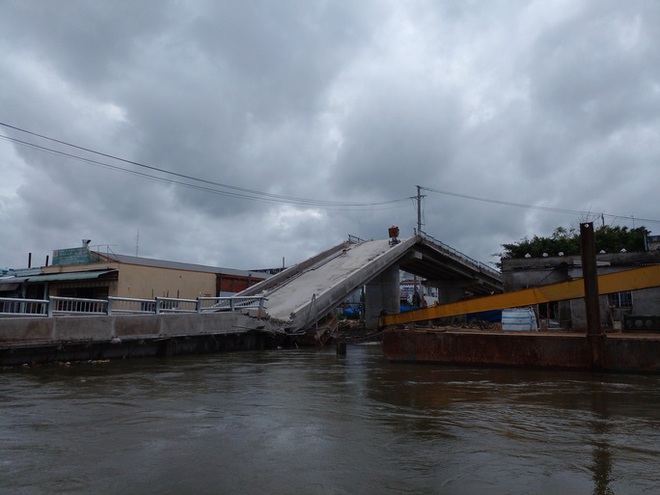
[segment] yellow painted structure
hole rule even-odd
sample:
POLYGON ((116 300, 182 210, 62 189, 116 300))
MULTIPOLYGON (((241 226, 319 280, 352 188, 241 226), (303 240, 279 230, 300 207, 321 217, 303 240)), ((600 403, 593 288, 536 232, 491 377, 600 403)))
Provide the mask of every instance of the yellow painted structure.
MULTIPOLYGON (((430 307, 398 314, 386 315, 380 318, 380 326, 394 325, 493 310, 511 308, 565 300, 576 299, 584 297, 584 282, 582 278, 576 280, 505 293, 488 296, 430 307)), ((652 265, 645 267, 632 269, 598 276, 599 294, 606 294, 650 288, 660 286, 660 265, 652 265)))
POLYGON ((142 298, 151 299, 158 297, 169 297, 191 299, 216 295, 216 273, 187 270, 188 271, 158 267, 121 263, 117 284, 117 296, 122 297, 142 298))
POLYGON ((76 292, 87 288, 91 294, 83 297, 104 298, 109 296, 118 297, 128 297, 142 299, 152 299, 156 297, 169 297, 185 299, 194 299, 198 297, 216 296, 217 290, 217 274, 210 270, 195 269, 195 265, 167 266, 157 260, 150 260, 135 258, 135 262, 125 262, 97 253, 93 253, 98 260, 86 263, 65 265, 54 265, 42 267, 42 275, 56 275, 109 272, 107 274, 96 279, 67 281, 64 276, 61 280, 48 282, 47 295, 80 297, 76 292))
POLYGON ((87 272, 109 270, 117 270, 117 274, 114 279, 102 282, 98 281, 90 281, 70 283, 62 282, 52 287, 48 295, 58 295, 58 287, 77 286, 99 286, 103 284, 108 287, 108 296, 152 299, 156 297, 168 297, 193 299, 197 297, 216 296, 216 274, 211 272, 179 269, 118 262, 114 260, 101 258, 99 262, 80 265, 49 266, 42 269, 44 275, 87 272))

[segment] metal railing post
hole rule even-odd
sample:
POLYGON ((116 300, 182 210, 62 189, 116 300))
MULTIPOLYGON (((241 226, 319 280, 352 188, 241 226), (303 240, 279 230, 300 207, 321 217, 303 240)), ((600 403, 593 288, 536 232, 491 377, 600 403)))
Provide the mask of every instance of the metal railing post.
POLYGON ((54 302, 48 296, 47 303, 47 313, 48 317, 52 317, 53 315, 53 308, 54 302))
POLYGON ((161 301, 159 297, 156 297, 155 300, 155 314, 157 314, 157 315, 161 314, 161 305, 160 303, 161 301))

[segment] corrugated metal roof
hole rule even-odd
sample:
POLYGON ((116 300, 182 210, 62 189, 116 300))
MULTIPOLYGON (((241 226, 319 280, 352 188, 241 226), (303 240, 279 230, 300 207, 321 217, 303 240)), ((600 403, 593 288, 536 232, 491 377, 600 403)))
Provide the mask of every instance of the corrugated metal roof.
POLYGON ((20 276, 22 277, 16 276, 14 277, 4 277, 0 278, 0 283, 23 283, 24 281, 28 280, 28 277, 20 276))
POLYGON ((269 274, 254 271, 246 270, 233 269, 203 265, 162 260, 139 257, 119 254, 104 254, 96 251, 95 253, 109 260, 129 264, 166 268, 193 271, 198 271, 219 274, 243 276, 254 276, 260 278, 268 278, 269 274))
POLYGON ((104 271, 95 271, 75 272, 41 275, 29 277, 29 282, 48 282, 63 281, 84 280, 95 279, 107 274, 119 272, 116 270, 106 270, 104 271))
POLYGON ((32 268, 28 268, 14 269, 13 272, 14 272, 16 277, 28 277, 34 275, 39 275, 41 272, 41 267, 34 267, 32 268))

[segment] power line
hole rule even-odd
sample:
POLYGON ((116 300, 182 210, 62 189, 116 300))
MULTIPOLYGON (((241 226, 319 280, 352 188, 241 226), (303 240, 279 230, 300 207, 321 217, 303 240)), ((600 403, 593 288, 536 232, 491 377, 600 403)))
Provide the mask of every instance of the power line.
POLYGON ((132 175, 162 182, 180 185, 208 192, 241 199, 249 199, 257 201, 272 202, 281 202, 274 200, 270 200, 267 198, 260 198, 232 192, 219 190, 175 180, 147 174, 142 172, 125 169, 120 167, 64 152, 48 148, 0 135, 0 138, 28 147, 39 150, 44 152, 85 162, 91 165, 118 171, 132 175))
MULTIPOLYGON (((589 215, 594 212, 534 205, 491 199, 436 189, 427 187, 418 186, 418 197, 409 197, 377 202, 344 202, 313 199, 274 194, 213 181, 156 167, 95 150, 57 139, 0 121, 1 126, 62 145, 159 173, 207 185, 193 184, 124 168, 66 152, 2 135, 0 138, 41 151, 85 162, 97 166, 145 178, 192 188, 237 199, 311 207, 315 208, 347 210, 354 209, 381 209, 401 207, 403 202, 413 199, 419 200, 419 188, 444 195, 470 200, 521 208, 576 215, 589 215)), ((660 223, 660 220, 648 219, 623 215, 600 213, 600 215, 614 218, 630 218, 643 222, 660 223)))
MULTIPOLYGON (((498 200, 457 193, 426 187, 422 187, 422 189, 444 195, 488 203, 529 209, 533 209, 558 213, 565 213, 575 215, 590 215, 594 212, 588 211, 584 211, 562 208, 548 207, 498 200)), ((615 215, 602 212, 598 216, 606 216, 614 218, 632 218, 637 221, 656 223, 660 223, 660 220, 648 219, 623 215, 615 215)))
POLYGON ((291 200, 287 201, 273 198, 253 196, 236 192, 219 190, 197 184, 193 184, 163 177, 160 177, 142 172, 130 170, 88 158, 26 142, 5 136, 0 135, 0 139, 4 139, 12 142, 48 153, 73 159, 85 162, 91 165, 122 172, 132 175, 153 180, 187 187, 211 193, 234 198, 270 203, 289 204, 326 209, 348 210, 353 209, 383 209, 401 207, 400 202, 409 200, 408 198, 379 203, 365 203, 364 206, 357 204, 330 204, 322 205, 305 203, 303 199, 299 201, 291 200))
POLYGON ((274 203, 282 203, 326 209, 378 209, 402 207, 401 203, 410 199, 409 197, 377 202, 344 202, 313 199, 274 194, 222 183, 167 170, 116 156, 53 138, 6 123, 0 121, 0 126, 2 126, 69 147, 156 172, 225 189, 225 191, 156 176, 131 170, 88 158, 6 136, 0 135, 0 138, 25 146, 45 152, 75 159, 99 166, 155 180, 181 185, 236 198, 274 203))

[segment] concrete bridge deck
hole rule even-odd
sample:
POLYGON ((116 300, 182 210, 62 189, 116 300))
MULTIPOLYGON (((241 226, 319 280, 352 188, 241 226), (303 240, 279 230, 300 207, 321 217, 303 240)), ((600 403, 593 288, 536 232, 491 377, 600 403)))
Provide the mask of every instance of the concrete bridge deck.
POLYGON ((366 286, 365 319, 368 328, 376 328, 380 312, 395 313, 399 311, 399 269, 427 279, 432 284, 447 292, 448 297, 458 298, 468 289, 479 294, 488 294, 502 291, 501 277, 498 272, 424 236, 418 235, 393 243, 389 240, 374 240, 357 243, 342 243, 300 264, 290 268, 241 292, 239 296, 260 296, 268 298, 267 311, 274 323, 283 326, 288 334, 302 333, 338 306, 357 288, 366 286))

